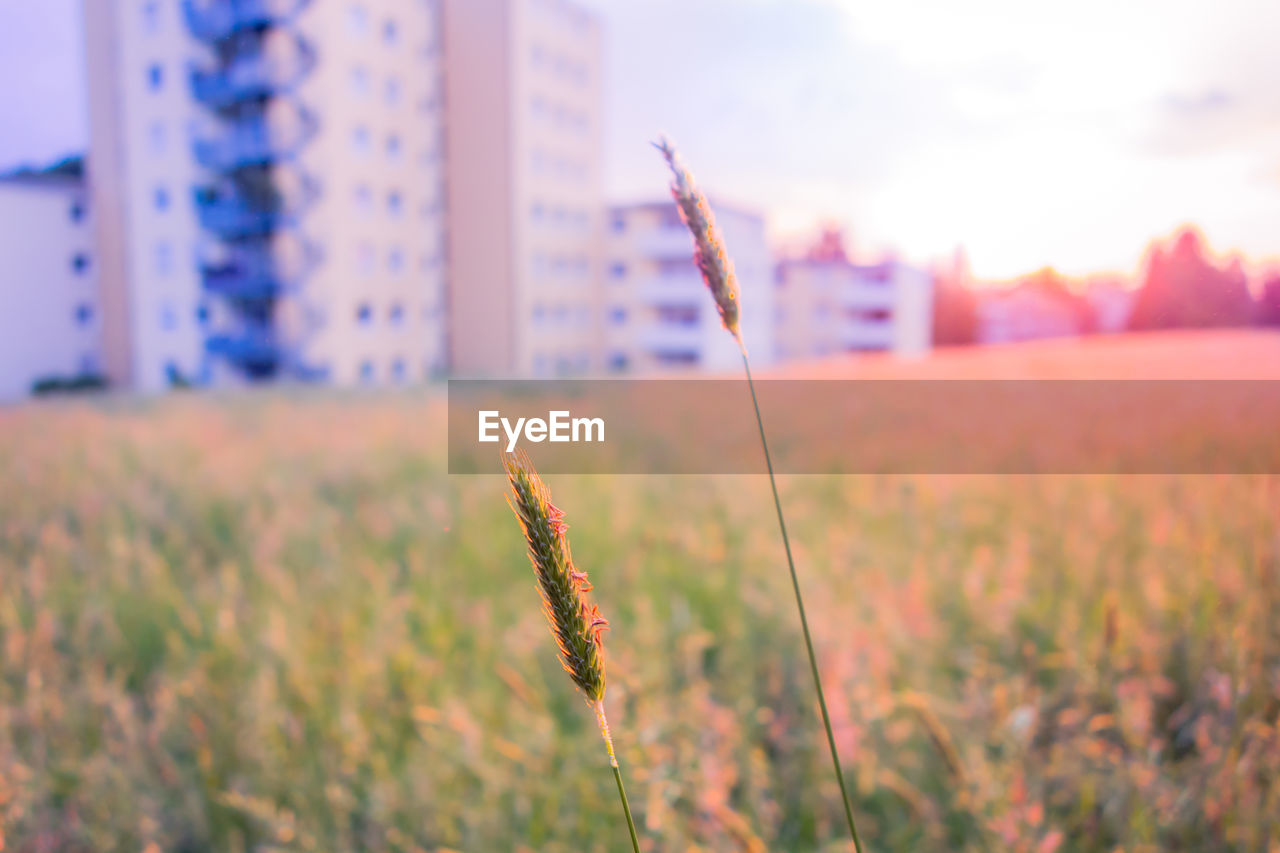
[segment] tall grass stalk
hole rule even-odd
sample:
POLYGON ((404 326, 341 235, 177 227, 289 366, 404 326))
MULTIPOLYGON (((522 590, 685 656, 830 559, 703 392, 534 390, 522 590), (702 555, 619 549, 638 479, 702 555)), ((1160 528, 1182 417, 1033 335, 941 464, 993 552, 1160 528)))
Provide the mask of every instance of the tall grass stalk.
POLYGON ((655 145, 664 157, 673 175, 671 190, 683 220, 693 235, 695 248, 695 261, 713 297, 725 329, 733 335, 739 347, 750 392, 798 612, 834 771, 839 786, 846 821, 856 852, 863 853, 855 823, 822 685, 818 666, 770 455, 764 425, 750 368, 749 356, 740 329, 736 276, 708 202, 669 140, 662 138, 655 145))
POLYGON ((593 589, 585 572, 577 571, 572 560, 563 513, 551 503, 549 492, 525 453, 503 453, 502 462, 512 489, 508 501, 521 524, 549 626, 556 640, 561 664, 595 711, 600 732, 605 744, 625 816, 633 851, 639 853, 638 839, 604 709, 605 680, 602 634, 609 626, 587 594, 593 589))

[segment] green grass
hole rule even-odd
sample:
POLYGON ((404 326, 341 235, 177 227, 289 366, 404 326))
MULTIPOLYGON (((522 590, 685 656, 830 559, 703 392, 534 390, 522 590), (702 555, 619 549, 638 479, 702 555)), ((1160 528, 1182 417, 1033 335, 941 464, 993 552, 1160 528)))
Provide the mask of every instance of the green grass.
MULTIPOLYGON (((435 397, 265 397, 37 406, 0 414, 0 824, 5 850, 450 850, 615 851, 627 842, 592 714, 557 664, 501 475, 452 479, 444 473, 444 403, 435 397)), ((869 850, 1263 850, 1280 842, 1280 687, 1280 479, 1255 477, 1007 478, 783 478, 779 480, 833 721, 862 836, 869 850)), ((607 643, 608 712, 642 838, 651 850, 845 850, 849 839, 816 712, 766 478, 549 477, 557 502, 570 518, 574 553, 612 624, 607 643)))

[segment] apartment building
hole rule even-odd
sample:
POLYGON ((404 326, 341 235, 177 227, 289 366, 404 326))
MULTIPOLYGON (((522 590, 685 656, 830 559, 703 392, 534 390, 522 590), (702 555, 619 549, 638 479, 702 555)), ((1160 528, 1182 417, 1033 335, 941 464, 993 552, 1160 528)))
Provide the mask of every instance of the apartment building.
POLYGON ((100 309, 92 250, 92 216, 83 182, 80 159, 72 159, 46 170, 25 170, 0 176, 0 400, 13 400, 27 395, 38 382, 96 376, 101 366, 100 309))
POLYGON ((568 0, 444 0, 444 40, 446 61, 448 228, 450 271, 451 368, 463 376, 550 376, 581 373, 598 367, 601 344, 598 325, 603 203, 602 176, 602 49, 598 18, 568 0))
POLYGON ((203 181, 192 151, 198 108, 191 95, 189 68, 199 58, 198 45, 188 36, 178 0, 143 2, 84 1, 83 5, 88 93, 90 142, 87 161, 87 188, 94 210, 95 258, 101 307, 102 369, 112 385, 154 391, 168 387, 171 377, 198 378, 206 372, 205 344, 209 308, 196 261, 201 236, 191 193, 203 181))
MULTIPOLYGON (((694 263, 693 241, 673 201, 668 200, 611 207, 606 245, 608 261, 603 292, 603 344, 608 371, 646 373, 679 370, 723 370, 739 368, 741 359, 735 340, 722 328, 718 313, 694 263)), ((764 220, 759 214, 711 199, 711 207, 738 275, 741 332, 755 365, 762 366, 774 361, 772 262, 766 239, 764 220)))
POLYGON ((828 231, 805 257, 781 261, 776 272, 776 342, 778 358, 788 360, 816 358, 838 353, 889 352, 901 356, 918 356, 927 352, 931 343, 933 284, 931 274, 891 258, 872 264, 856 264, 848 257, 838 232, 828 231))
POLYGON ((437 0, 84 0, 91 140, 89 159, 90 191, 98 209, 105 370, 116 385, 156 391, 177 377, 218 384, 281 378, 346 383, 403 383, 439 373, 447 364, 442 52, 437 0))

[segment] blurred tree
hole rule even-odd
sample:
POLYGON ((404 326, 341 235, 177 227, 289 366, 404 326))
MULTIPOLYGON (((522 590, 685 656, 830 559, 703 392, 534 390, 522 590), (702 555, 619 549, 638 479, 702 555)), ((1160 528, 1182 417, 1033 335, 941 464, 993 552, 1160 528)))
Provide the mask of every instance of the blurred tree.
POLYGON ((1258 320, 1261 325, 1272 326, 1280 326, 1280 271, 1271 275, 1264 285, 1259 299, 1258 320))
POLYGON ((977 300, 971 286, 972 278, 966 253, 962 248, 958 248, 949 267, 934 269, 935 290, 933 304, 932 329, 934 346, 957 346, 974 344, 977 339, 978 323, 977 300))
POLYGON ((1224 268, 1216 267, 1208 257, 1202 236, 1195 228, 1186 227, 1176 234, 1170 247, 1155 244, 1150 251, 1143 284, 1137 296, 1129 327, 1135 330, 1235 326, 1248 325, 1253 319, 1254 307, 1242 266, 1236 258, 1224 268))

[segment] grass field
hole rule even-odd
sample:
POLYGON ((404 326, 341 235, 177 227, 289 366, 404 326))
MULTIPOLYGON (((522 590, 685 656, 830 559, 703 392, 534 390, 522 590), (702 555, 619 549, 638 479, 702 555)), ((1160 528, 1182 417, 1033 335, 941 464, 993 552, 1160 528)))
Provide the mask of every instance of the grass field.
MULTIPOLYGON (((398 395, 260 395, 47 404, 0 411, 0 843, 8 851, 620 851, 627 844, 616 792, 590 711, 559 669, 501 477, 449 478, 444 472, 444 402, 438 391, 398 395)), ((1280 850, 1280 477, 784 478, 781 483, 841 752, 854 785, 860 829, 871 850, 1280 850)), ((767 483, 763 478, 547 478, 612 629, 608 634, 609 716, 647 850, 844 850, 849 845, 813 699, 767 483)))

